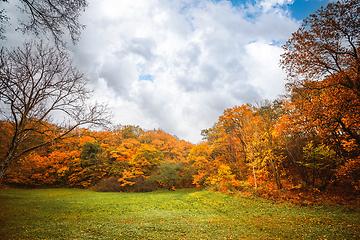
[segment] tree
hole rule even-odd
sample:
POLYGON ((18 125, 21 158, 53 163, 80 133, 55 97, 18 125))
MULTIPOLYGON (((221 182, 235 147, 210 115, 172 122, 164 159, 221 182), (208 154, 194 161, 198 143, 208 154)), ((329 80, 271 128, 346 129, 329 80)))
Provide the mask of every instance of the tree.
POLYGON ((279 168, 282 161, 283 157, 281 153, 282 148, 282 144, 280 142, 280 138, 277 137, 276 130, 276 125, 282 115, 283 111, 283 107, 281 102, 277 100, 272 102, 266 101, 261 104, 257 110, 256 114, 260 117, 259 122, 261 134, 261 140, 257 139, 258 141, 258 151, 262 156, 263 160, 262 161, 267 164, 270 168, 274 179, 278 188, 280 189, 283 187, 281 181, 279 168))
POLYGON ((122 137, 123 139, 127 139, 131 138, 138 139, 140 135, 141 135, 143 131, 139 126, 131 125, 126 125, 122 127, 122 137))
POLYGON ((305 179, 308 179, 307 183, 311 184, 313 187, 324 188, 328 185, 335 172, 337 165, 338 165, 336 157, 335 151, 332 150, 327 146, 323 144, 320 144, 316 147, 311 140, 303 149, 304 155, 304 159, 298 163, 302 166, 306 168, 308 177, 305 179))
POLYGON ((153 146, 164 154, 164 158, 166 161, 177 162, 181 162, 186 163, 186 156, 187 152, 192 148, 192 144, 185 141, 181 141, 167 133, 162 130, 154 130, 156 129, 144 132, 140 140, 143 143, 151 144, 153 146))
POLYGON ((97 142, 87 142, 81 146, 82 150, 80 154, 80 157, 82 161, 82 167, 84 168, 89 166, 96 165, 98 158, 98 157, 102 150, 100 144, 97 142))
POLYGON ((302 87, 297 87, 293 88, 291 98, 291 103, 294 107, 292 114, 293 122, 310 136, 318 136, 327 144, 337 151, 338 154, 349 157, 356 156, 360 153, 358 147, 360 144, 360 134, 358 130, 360 127, 360 99, 355 94, 341 86, 334 85, 336 76, 317 82, 308 82, 302 87))
POLYGON ((12 128, 10 140, 4 157, 1 162, 0 173, 0 180, 4 176, 12 161, 34 150, 52 143, 69 135, 76 128, 83 125, 93 126, 109 123, 109 115, 106 111, 106 106, 97 104, 91 105, 87 102, 91 96, 91 92, 86 85, 88 81, 81 72, 72 66, 71 59, 68 54, 43 43, 27 42, 23 48, 7 49, 3 48, 0 53, 0 111, 3 119, 10 123, 12 128), (57 122, 53 119, 64 119, 57 122), (52 122, 57 124, 48 124, 52 122))
POLYGON ((340 138, 338 142, 344 141, 348 142, 355 141, 358 147, 360 143, 360 69, 360 2, 356 0, 345 0, 328 4, 326 8, 321 8, 305 20, 302 25, 292 36, 283 47, 285 52, 280 63, 287 73, 287 87, 298 112, 306 125, 314 128, 319 125, 317 131, 321 131, 323 135, 332 135, 340 138))
POLYGON ((193 147, 187 157, 187 161, 192 167, 195 171, 195 173, 193 176, 193 184, 194 184, 199 188, 208 185, 207 180, 210 176, 216 172, 217 166, 217 162, 216 162, 211 158, 210 153, 209 145, 205 142, 201 142, 201 143, 193 147))
POLYGON ((335 74, 341 74, 341 80, 338 84, 350 89, 360 97, 360 83, 359 79, 360 65, 359 53, 360 49, 360 2, 356 0, 343 0, 336 3, 329 3, 326 8, 321 8, 304 20, 302 25, 292 36, 283 47, 284 51, 280 64, 287 73, 287 79, 291 86, 304 83, 308 81, 318 81, 335 74))
POLYGON ((183 164, 181 162, 175 163, 177 162, 170 162, 166 161, 161 164, 158 168, 148 179, 151 181, 153 180, 164 186, 169 190, 171 190, 180 179, 178 172, 184 168, 183 164))
POLYGON ((217 175, 212 177, 210 181, 210 182, 212 185, 219 184, 219 190, 223 189, 226 190, 231 190, 235 184, 235 186, 239 185, 237 184, 235 179, 235 175, 232 174, 231 169, 229 166, 225 165, 220 165, 220 166, 218 169, 217 175))
MULTIPOLYGON (((225 110, 222 116, 219 117, 218 125, 222 126, 222 127, 226 134, 235 139, 238 143, 237 150, 242 152, 244 157, 243 163, 250 162, 251 164, 254 181, 255 189, 257 189, 257 179, 255 167, 256 145, 258 144, 260 136, 259 129, 259 120, 255 114, 255 108, 248 104, 247 105, 237 106, 225 110)), ((230 143, 232 146, 233 144, 231 141, 230 143)), ((238 158, 234 160, 239 161, 238 158)))
MULTIPOLYGON (((33 33, 36 35, 43 34, 46 36, 49 32, 52 36, 57 46, 61 45, 65 47, 65 42, 62 37, 67 29, 71 40, 74 44, 79 40, 81 31, 85 26, 79 23, 78 19, 81 12, 86 10, 88 4, 86 0, 74 0, 70 1, 66 0, 55 0, 57 1, 41 0, 32 1, 26 0, 19 0, 23 4, 19 8, 20 12, 29 16, 27 22, 19 20, 19 25, 18 29, 25 33, 33 33)), ((4 9, 0 11, 0 39, 5 37, 4 35, 5 31, 3 26, 8 19, 4 9)), ((8 2, 8 0, 0 0, 3 2, 8 2)))
POLYGON ((139 176, 142 175, 146 177, 150 176, 156 168, 158 166, 163 162, 163 153, 152 146, 147 144, 143 144, 139 150, 137 151, 135 155, 133 155, 131 164, 132 164, 134 171, 139 173, 139 176))

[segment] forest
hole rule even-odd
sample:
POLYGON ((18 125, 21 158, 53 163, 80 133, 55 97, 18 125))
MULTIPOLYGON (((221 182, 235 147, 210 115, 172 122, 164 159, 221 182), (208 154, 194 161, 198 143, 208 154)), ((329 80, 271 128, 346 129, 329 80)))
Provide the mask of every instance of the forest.
POLYGON ((330 195, 339 202, 348 201, 358 201, 360 190, 360 2, 351 0, 330 4, 308 17, 283 47, 280 64, 287 75, 286 94, 275 100, 268 100, 253 104, 243 104, 226 109, 211 128, 202 130, 203 141, 195 145, 180 139, 160 129, 147 130, 135 125, 120 125, 108 127, 104 130, 95 130, 87 125, 108 122, 103 106, 96 105, 88 109, 80 108, 83 103, 83 96, 88 94, 83 86, 82 75, 72 67, 70 61, 63 63, 61 59, 68 59, 68 55, 58 58, 58 50, 45 44, 27 43, 23 49, 1 50, 0 85, 1 112, 9 115, 0 122, 0 156, 2 167, 1 184, 19 187, 68 187, 93 189, 99 191, 134 192, 145 192, 163 188, 171 190, 182 188, 203 188, 229 193, 254 194, 268 198, 294 201, 301 197, 309 197, 309 202, 316 201, 315 196, 330 195), (54 124, 48 114, 59 109, 72 117, 71 121, 54 124), (65 77, 56 78, 60 66, 64 66, 65 77), (30 65, 34 63, 23 59, 41 60, 41 64, 30 65), (53 74, 47 70, 57 64, 53 74), (29 68, 35 71, 14 72, 29 68), (71 90, 62 95, 69 86, 71 90), (50 90, 40 95, 45 88, 50 90))

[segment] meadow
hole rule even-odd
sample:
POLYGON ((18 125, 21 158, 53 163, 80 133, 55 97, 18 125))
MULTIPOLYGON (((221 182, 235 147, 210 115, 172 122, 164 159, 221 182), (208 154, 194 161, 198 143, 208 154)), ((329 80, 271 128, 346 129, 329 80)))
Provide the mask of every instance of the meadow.
POLYGON ((354 207, 338 206, 302 206, 285 203, 279 203, 255 197, 248 197, 191 189, 185 189, 173 191, 160 191, 145 193, 107 193, 76 189, 0 189, 0 239, 360 239, 360 210, 354 207))

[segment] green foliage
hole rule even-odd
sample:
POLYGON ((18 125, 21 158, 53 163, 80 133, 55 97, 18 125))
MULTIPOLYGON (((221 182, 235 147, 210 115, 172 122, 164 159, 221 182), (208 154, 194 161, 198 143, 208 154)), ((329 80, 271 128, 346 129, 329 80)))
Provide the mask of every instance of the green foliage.
POLYGON ((104 193, 75 189, 42 189, 34 190, 0 189, 1 210, 0 219, 0 239, 12 239, 360 239, 360 213, 359 208, 350 208, 340 206, 310 207, 281 204, 257 198, 243 197, 204 191, 197 191, 188 189, 173 191, 160 191, 148 193, 104 193))
POLYGON ((122 138, 125 139, 131 138, 138 139, 141 134, 144 131, 138 126, 128 125, 124 125, 122 131, 122 138))
POLYGON ((164 162, 159 167, 153 174, 149 179, 149 180, 153 180, 157 182, 161 185, 166 187, 166 188, 170 190, 171 188, 175 186, 176 182, 180 180, 180 175, 179 177, 178 171, 182 170, 184 167, 182 163, 168 162, 164 162))
POLYGON ((82 167, 86 167, 94 165, 97 163, 98 156, 101 152, 102 150, 99 142, 87 142, 81 146, 82 150, 80 154, 80 158, 82 159, 82 167))
POLYGON ((332 150, 327 146, 323 144, 319 144, 319 145, 315 147, 313 143, 314 142, 310 142, 303 148, 305 156, 304 161, 305 162, 298 162, 302 165, 308 168, 316 170, 322 170, 334 165, 335 163, 336 155, 335 151, 332 150))
POLYGON ((306 145, 303 149, 304 156, 303 161, 300 161, 297 163, 309 170, 307 175, 310 176, 308 180, 308 184, 310 184, 314 187, 326 187, 326 186, 334 175, 335 175, 337 166, 339 165, 339 161, 336 156, 336 152, 332 150, 327 146, 323 144, 318 144, 316 147, 312 141, 306 145), (310 182, 310 177, 313 179, 310 182))

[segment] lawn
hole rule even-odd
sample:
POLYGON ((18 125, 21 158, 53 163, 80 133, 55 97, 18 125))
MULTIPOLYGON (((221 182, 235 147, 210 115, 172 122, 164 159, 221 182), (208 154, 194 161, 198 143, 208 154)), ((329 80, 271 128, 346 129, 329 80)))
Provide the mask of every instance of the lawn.
POLYGON ((148 193, 104 193, 87 190, 71 189, 35 189, 31 190, 9 189, 0 189, 0 239, 360 239, 360 209, 341 206, 300 206, 274 202, 258 198, 244 197, 191 189, 186 189, 174 191, 159 191, 148 193))

